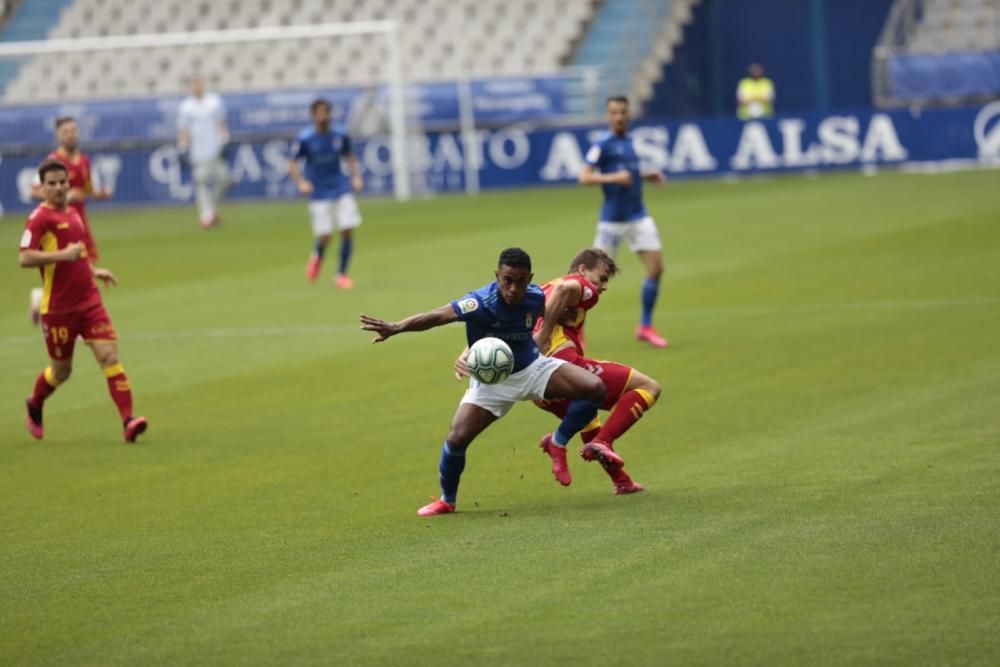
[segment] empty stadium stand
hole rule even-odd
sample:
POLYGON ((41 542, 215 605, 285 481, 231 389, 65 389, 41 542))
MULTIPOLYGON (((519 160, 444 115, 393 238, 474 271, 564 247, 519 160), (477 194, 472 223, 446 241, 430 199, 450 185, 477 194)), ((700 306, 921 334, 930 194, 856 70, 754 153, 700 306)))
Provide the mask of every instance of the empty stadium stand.
MULTIPOLYGON (((189 0, 35 0, 21 5, 0 40, 38 39, 47 35, 13 36, 9 33, 27 5, 51 4, 46 13, 49 39, 175 32, 384 19, 396 19, 402 27, 400 43, 405 77, 410 81, 450 80, 462 75, 477 77, 555 73, 562 69, 595 10, 595 0, 507 0, 489 3, 472 0, 189 0)), ((12 73, 2 98, 8 103, 121 97, 181 93, 190 74, 198 72, 217 90, 268 90, 287 87, 361 85, 384 81, 385 50, 382 39, 350 37, 176 48, 157 48, 78 55, 36 56, 12 73)))

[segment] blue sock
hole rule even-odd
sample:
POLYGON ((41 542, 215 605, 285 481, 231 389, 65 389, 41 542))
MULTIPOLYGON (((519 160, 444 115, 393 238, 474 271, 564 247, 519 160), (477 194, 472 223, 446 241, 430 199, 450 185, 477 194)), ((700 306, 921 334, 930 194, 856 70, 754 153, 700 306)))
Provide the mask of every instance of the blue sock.
POLYGON ((314 255, 322 262, 325 252, 326 245, 321 241, 317 239, 314 244, 314 255))
POLYGON ((565 447, 571 439, 595 417, 602 401, 575 400, 570 403, 566 415, 553 435, 553 441, 557 446, 565 447))
POLYGON ((455 505, 460 478, 465 466, 466 456, 466 448, 453 448, 447 441, 443 445, 439 467, 442 500, 455 505))
POLYGON ((645 278, 641 291, 642 311, 642 315, 641 322, 643 326, 648 326, 652 324, 653 312, 657 300, 659 289, 659 279, 645 278))
POLYGON ((344 237, 341 239, 339 253, 340 261, 338 273, 342 275, 346 275, 353 248, 353 237, 344 237))

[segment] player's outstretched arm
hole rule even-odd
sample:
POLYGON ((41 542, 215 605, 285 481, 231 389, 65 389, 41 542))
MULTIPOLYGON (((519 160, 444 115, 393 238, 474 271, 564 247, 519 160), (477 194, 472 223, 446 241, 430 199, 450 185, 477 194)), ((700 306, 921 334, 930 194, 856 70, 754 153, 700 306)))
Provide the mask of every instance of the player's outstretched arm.
POLYGON ((572 308, 578 305, 582 297, 582 285, 574 280, 566 280, 555 285, 546 298, 545 307, 542 323, 538 330, 534 335, 536 344, 542 354, 546 354, 549 350, 551 335, 554 328, 559 322, 563 314, 567 308, 572 308))
POLYGON ((432 311, 413 315, 397 322, 389 322, 363 314, 360 315, 361 329, 377 333, 372 343, 382 342, 390 337, 401 333, 423 331, 459 320, 450 303, 432 311))
POLYGON ((76 242, 68 244, 64 249, 54 251, 45 251, 34 249, 21 249, 19 253, 19 263, 22 268, 31 268, 48 265, 59 262, 68 262, 75 261, 81 257, 85 250, 85 245, 81 242, 76 242))

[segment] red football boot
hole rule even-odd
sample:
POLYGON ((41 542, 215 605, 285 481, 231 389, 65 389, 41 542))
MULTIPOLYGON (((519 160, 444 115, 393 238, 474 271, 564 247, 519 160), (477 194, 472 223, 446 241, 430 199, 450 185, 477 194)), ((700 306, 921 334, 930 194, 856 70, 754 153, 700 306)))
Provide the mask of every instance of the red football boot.
POLYGON ((456 512, 456 506, 443 500, 438 498, 429 504, 418 509, 417 514, 420 516, 432 516, 456 512))
POLYGON ((318 256, 312 255, 307 263, 306 272, 306 276, 309 281, 314 282, 319 276, 321 265, 321 261, 318 256))
POLYGON ((571 485, 572 479, 566 456, 566 448, 557 446, 552 439, 552 433, 546 435, 542 438, 539 446, 542 451, 549 455, 552 461, 552 472, 556 480, 564 486, 571 485))
POLYGON ((130 443, 134 443, 139 435, 143 433, 147 430, 148 424, 146 418, 141 416, 139 417, 131 417, 126 420, 124 427, 124 437, 126 442, 130 443))
POLYGON ((335 284, 337 288, 347 290, 353 289, 354 283, 352 279, 348 275, 344 274, 338 274, 335 280, 335 284))
POLYGON ((636 339, 648 343, 654 347, 661 348, 665 348, 669 346, 669 341, 659 335, 655 328, 651 325, 640 325, 636 331, 636 339))
POLYGON ((586 461, 598 461, 603 465, 612 465, 623 466, 625 461, 609 446, 599 440, 595 439, 583 446, 580 452, 580 456, 586 461))
POLYGON ((36 440, 42 440, 44 432, 43 430, 42 413, 42 408, 36 408, 32 406, 29 398, 25 400, 26 408, 26 426, 28 431, 36 440))

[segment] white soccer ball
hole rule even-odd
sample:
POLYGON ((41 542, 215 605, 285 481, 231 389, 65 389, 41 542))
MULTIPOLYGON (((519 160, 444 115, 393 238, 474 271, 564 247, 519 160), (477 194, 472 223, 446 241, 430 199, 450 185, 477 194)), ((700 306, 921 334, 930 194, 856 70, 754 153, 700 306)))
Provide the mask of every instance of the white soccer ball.
POLYGON ((495 384, 503 381, 509 377, 514 369, 514 355, 508 344, 499 338, 488 337, 477 340, 470 348, 467 360, 468 369, 471 376, 484 384, 495 384))

